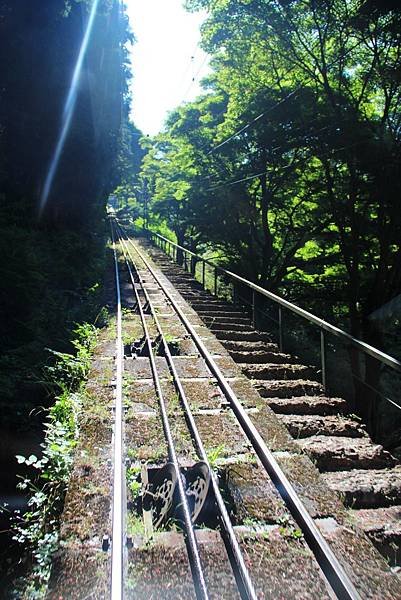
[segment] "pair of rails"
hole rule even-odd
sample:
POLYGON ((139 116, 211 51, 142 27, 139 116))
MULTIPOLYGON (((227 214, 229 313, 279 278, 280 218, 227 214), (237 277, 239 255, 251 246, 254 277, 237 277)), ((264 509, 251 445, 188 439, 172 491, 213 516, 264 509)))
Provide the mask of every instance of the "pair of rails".
POLYGON ((250 443, 254 452, 270 477, 302 532, 305 540, 315 557, 336 597, 341 600, 355 600, 361 599, 355 587, 307 511, 295 490, 283 472, 201 338, 179 305, 143 253, 126 234, 112 214, 110 218, 114 251, 117 304, 116 402, 115 409, 112 538, 112 571, 111 594, 112 600, 119 600, 124 597, 124 582, 126 543, 125 527, 127 506, 125 490, 123 427, 122 382, 124 355, 122 339, 122 321, 120 272, 116 244, 120 244, 135 303, 134 308, 140 317, 148 357, 168 451, 168 459, 174 470, 179 499, 180 515, 197 600, 205 600, 209 597, 193 521, 170 425, 168 413, 153 350, 154 340, 150 334, 144 307, 155 324, 159 343, 168 365, 184 416, 199 459, 207 466, 221 533, 233 571, 240 595, 245 600, 257 600, 257 595, 220 490, 217 474, 210 466, 206 452, 167 341, 155 309, 136 263, 140 261, 164 296, 191 338, 214 380, 227 400, 239 424, 250 443), (141 297, 138 291, 138 283, 141 290, 141 297))

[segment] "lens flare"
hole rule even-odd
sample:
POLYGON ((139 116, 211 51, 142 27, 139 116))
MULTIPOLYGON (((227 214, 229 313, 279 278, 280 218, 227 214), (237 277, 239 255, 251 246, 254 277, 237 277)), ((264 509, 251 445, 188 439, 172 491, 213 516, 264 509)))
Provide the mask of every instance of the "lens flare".
POLYGON ((64 107, 60 132, 53 154, 40 198, 39 209, 39 217, 41 216, 47 203, 54 180, 65 143, 70 127, 75 108, 78 92, 78 88, 85 56, 89 43, 98 6, 100 0, 94 0, 91 9, 90 14, 74 70, 69 90, 64 107))

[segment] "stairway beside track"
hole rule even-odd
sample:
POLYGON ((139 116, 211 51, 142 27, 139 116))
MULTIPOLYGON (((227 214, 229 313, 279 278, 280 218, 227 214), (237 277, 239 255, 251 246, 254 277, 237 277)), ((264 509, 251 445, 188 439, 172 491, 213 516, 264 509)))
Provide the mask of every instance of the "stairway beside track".
POLYGON ((203 289, 197 281, 161 251, 147 243, 142 243, 164 274, 188 302, 229 353, 245 375, 250 379, 261 397, 287 428, 298 446, 312 459, 329 487, 339 494, 355 521, 392 565, 400 565, 401 529, 401 463, 380 445, 373 443, 362 424, 355 416, 347 414, 347 402, 343 399, 326 396, 321 384, 314 380, 314 370, 298 362, 290 355, 281 352, 268 333, 258 331, 253 327, 249 316, 243 308, 217 298, 203 289))

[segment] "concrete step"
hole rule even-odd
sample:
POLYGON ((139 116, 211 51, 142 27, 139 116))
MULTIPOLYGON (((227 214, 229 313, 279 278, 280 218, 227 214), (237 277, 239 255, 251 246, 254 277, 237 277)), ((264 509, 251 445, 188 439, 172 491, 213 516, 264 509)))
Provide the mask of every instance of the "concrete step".
POLYGON ((345 504, 355 509, 364 508, 375 508, 384 507, 401 504, 401 464, 393 468, 364 470, 358 469, 347 471, 341 471, 326 473, 321 475, 329 487, 340 494, 345 504))
POLYGON ((388 561, 391 567, 401 566, 401 505, 387 507, 366 509, 361 509, 352 511, 352 516, 358 526, 364 531, 375 546, 388 561))
POLYGON ((229 350, 231 357, 238 363, 260 364, 269 363, 286 363, 288 364, 293 362, 293 358, 289 355, 281 353, 276 348, 275 351, 258 350, 256 351, 237 351, 229 350))
MULTIPOLYGON (((287 415, 335 415, 345 411, 347 407, 346 401, 341 398, 328 398, 325 396, 295 396, 291 398, 267 398, 267 404, 277 413, 287 415)), ((262 386, 257 382, 256 388, 260 394, 262 386)), ((265 385, 267 383, 261 382, 265 385)))
POLYGON ((348 437, 358 438, 363 437, 367 437, 367 434, 360 422, 352 418, 339 415, 329 415, 325 416, 317 415, 277 415, 280 421, 286 426, 290 433, 294 438, 299 439, 317 435, 348 437))
POLYGON ((294 440, 295 442, 303 451, 309 455, 320 471, 342 471, 350 469, 378 469, 394 466, 395 462, 394 458, 380 445, 373 444, 369 438, 355 438, 340 436, 315 435, 307 438, 294 440))
POLYGON ((292 379, 309 378, 314 375, 314 370, 307 366, 296 364, 281 364, 279 365, 274 363, 258 364, 238 363, 239 367, 241 368, 245 375, 252 379, 262 380, 285 379, 292 379))
POLYGON ((266 334, 260 332, 248 331, 241 331, 219 330, 215 329, 213 332, 217 338, 217 339, 222 340, 239 341, 237 340, 252 341, 256 340, 259 341, 261 340, 270 341, 270 337, 266 334))
POLYGON ((295 408, 296 412, 292 414, 334 414, 330 406, 335 406, 335 413, 345 410, 346 404, 344 400, 334 399, 334 403, 329 405, 329 398, 323 397, 324 391, 323 386, 319 382, 302 379, 297 379, 291 380, 288 379, 284 380, 276 380, 267 382, 263 380, 259 380, 253 383, 261 396, 265 398, 272 398, 272 408, 277 412, 282 412, 279 406, 283 406, 286 413, 285 406, 290 404, 296 406, 298 405, 296 396, 300 396, 299 403, 299 408, 295 408), (305 397, 306 401, 304 409, 301 408, 305 397), (310 399, 311 396, 323 396, 320 398, 314 398, 310 399), (287 402, 282 402, 281 399, 286 399, 287 402), (278 408, 273 407, 274 402, 278 408), (325 411, 326 405, 328 412, 325 411), (340 402, 341 408, 338 407, 340 402))

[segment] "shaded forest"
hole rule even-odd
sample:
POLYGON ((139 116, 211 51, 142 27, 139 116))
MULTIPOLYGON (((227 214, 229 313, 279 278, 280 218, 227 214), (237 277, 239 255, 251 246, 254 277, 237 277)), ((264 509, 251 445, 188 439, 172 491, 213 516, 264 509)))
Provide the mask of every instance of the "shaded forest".
POLYGON ((103 275, 106 228, 104 217, 106 200, 117 184, 132 176, 132 145, 139 139, 130 135, 133 126, 128 123, 129 100, 128 89, 129 72, 126 43, 133 38, 119 2, 108 0, 93 3, 88 1, 44 0, 37 2, 26 0, 0 1, 0 53, 2 60, 0 95, 0 166, 1 324, 2 345, 0 363, 1 401, 3 413, 10 421, 25 422, 33 406, 43 401, 42 366, 52 358, 46 348, 70 351, 69 341, 74 323, 94 319, 99 309, 98 295, 103 275), (44 202, 46 179, 53 164, 69 108, 72 108, 61 156, 44 202), (94 3, 98 6, 83 58, 82 71, 77 79, 76 67, 94 3))

